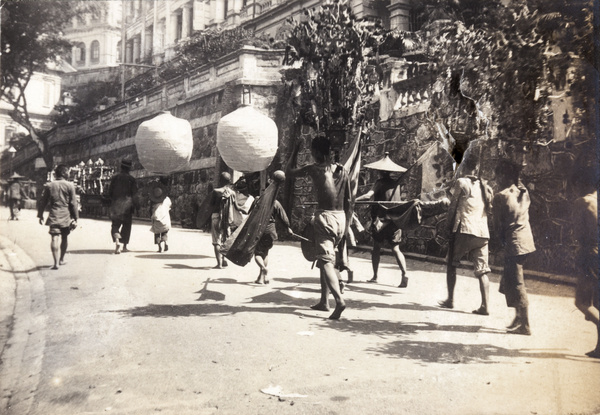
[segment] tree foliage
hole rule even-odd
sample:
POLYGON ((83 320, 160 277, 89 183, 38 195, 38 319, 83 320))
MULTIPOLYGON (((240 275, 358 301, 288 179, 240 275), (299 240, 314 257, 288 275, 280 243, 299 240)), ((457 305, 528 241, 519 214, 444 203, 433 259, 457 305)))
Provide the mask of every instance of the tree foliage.
POLYGON ((52 120, 58 125, 65 125, 81 121, 104 107, 114 104, 120 93, 120 80, 114 80, 112 81, 96 82, 77 86, 69 91, 72 96, 72 101, 70 105, 60 104, 55 106, 56 113, 52 120))
POLYGON ((62 36, 62 30, 72 17, 79 13, 83 10, 73 6, 72 2, 53 0, 38 1, 32 0, 9 0, 0 2, 2 27, 1 46, 2 59, 1 76, 2 81, 1 90, 1 99, 7 102, 12 106, 11 117, 29 131, 31 137, 39 147, 48 166, 52 167, 52 159, 44 132, 39 130, 32 124, 27 105, 25 91, 31 79, 35 72, 45 72, 48 64, 55 63, 69 50, 70 44, 62 36))
POLYGON ((566 71, 575 55, 589 60, 591 47, 591 1, 574 1, 514 0, 505 5, 498 1, 456 0, 426 0, 418 3, 430 19, 422 30, 428 56, 437 65, 438 71, 432 103, 432 114, 434 119, 445 125, 448 131, 465 144, 472 139, 485 137, 506 140, 520 140, 532 144, 546 144, 550 111, 548 100, 556 83, 566 80, 566 71))
POLYGON ((326 1, 317 9, 305 10, 302 21, 288 20, 289 30, 285 61, 288 68, 283 71, 284 79, 294 99, 296 111, 302 123, 313 126, 317 131, 332 131, 349 127, 360 127, 363 122, 371 119, 368 109, 381 77, 380 68, 376 65, 379 48, 386 38, 384 30, 378 21, 358 19, 345 0, 326 1))

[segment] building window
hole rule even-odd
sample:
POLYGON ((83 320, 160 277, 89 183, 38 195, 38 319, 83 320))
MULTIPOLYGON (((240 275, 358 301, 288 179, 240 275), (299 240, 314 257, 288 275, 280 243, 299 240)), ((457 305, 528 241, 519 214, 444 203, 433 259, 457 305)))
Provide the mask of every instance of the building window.
POLYGON ((100 59, 100 45, 99 41, 95 40, 91 43, 91 61, 95 63, 98 63, 100 59))
POLYGON ((228 0, 224 0, 224 13, 223 17, 225 21, 226 20, 228 16, 228 0))
POLYGON ((424 13, 424 9, 412 9, 409 14, 409 31, 414 32, 418 31, 422 27, 426 20, 426 14, 424 13))
POLYGON ((160 29, 158 39, 158 46, 161 52, 164 50, 166 33, 166 20, 164 17, 159 24, 160 29))
POLYGON ((175 40, 178 41, 182 38, 183 28, 183 18, 182 13, 180 13, 176 15, 176 35, 175 40))
POLYGON ((4 143, 8 145, 9 144, 11 144, 12 139, 15 133, 15 128, 12 126, 6 126, 5 128, 5 132, 4 143))
POLYGON ((53 104, 52 99, 53 101, 53 83, 49 82, 44 82, 44 87, 43 106, 46 107, 51 107, 53 104))
POLYGON ((86 57, 86 47, 84 43, 78 43, 76 47, 75 54, 75 61, 78 66, 82 66, 85 65, 86 57))

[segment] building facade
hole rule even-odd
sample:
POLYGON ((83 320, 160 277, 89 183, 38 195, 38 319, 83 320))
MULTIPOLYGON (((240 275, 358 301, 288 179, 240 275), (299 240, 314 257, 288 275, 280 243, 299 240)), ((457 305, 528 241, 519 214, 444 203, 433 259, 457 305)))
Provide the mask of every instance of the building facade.
MULTIPOLYGON (((31 122, 35 128, 42 130, 50 130, 54 125, 51 119, 55 105, 59 103, 62 99, 62 78, 65 74, 74 72, 74 70, 67 62, 59 62, 61 63, 47 65, 47 71, 43 73, 39 72, 34 73, 25 91, 25 95, 27 102, 27 109, 29 113, 31 122)), ((0 99, 0 152, 11 146, 11 139, 18 134, 27 134, 28 132, 24 127, 17 123, 11 118, 10 113, 14 108, 7 102, 0 99)))

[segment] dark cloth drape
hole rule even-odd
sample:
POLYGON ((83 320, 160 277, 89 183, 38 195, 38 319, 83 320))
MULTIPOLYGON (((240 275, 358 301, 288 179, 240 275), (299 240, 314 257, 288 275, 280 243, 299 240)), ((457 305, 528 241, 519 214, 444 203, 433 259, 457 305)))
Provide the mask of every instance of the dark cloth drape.
POLYGON ((267 188, 262 195, 257 201, 244 224, 237 229, 224 244, 222 251, 229 260, 235 264, 240 266, 244 266, 252 259, 257 244, 269 224, 278 190, 280 185, 278 182, 273 182, 267 188))
POLYGON ((424 202, 417 199, 405 202, 399 202, 393 205, 387 205, 379 204, 380 212, 384 213, 384 218, 392 221, 399 229, 406 230, 414 229, 422 224, 423 219, 446 212, 448 208, 447 202, 443 200, 430 202, 424 202))

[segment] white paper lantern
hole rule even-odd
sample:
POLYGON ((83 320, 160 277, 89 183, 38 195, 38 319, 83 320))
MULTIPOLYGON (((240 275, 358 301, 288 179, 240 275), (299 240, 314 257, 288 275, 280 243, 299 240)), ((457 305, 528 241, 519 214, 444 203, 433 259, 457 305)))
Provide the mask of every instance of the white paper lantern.
POLYGON ((143 167, 150 172, 160 174, 167 174, 181 169, 187 166, 191 157, 193 148, 193 142, 191 125, 187 120, 178 118, 165 111, 153 118, 140 124, 136 133, 135 142, 139 160, 143 167))
POLYGON ((270 164, 276 154, 278 141, 278 131, 275 122, 250 106, 244 106, 219 119, 217 127, 217 147, 222 158, 229 167, 235 170, 246 173, 265 170, 270 164))

